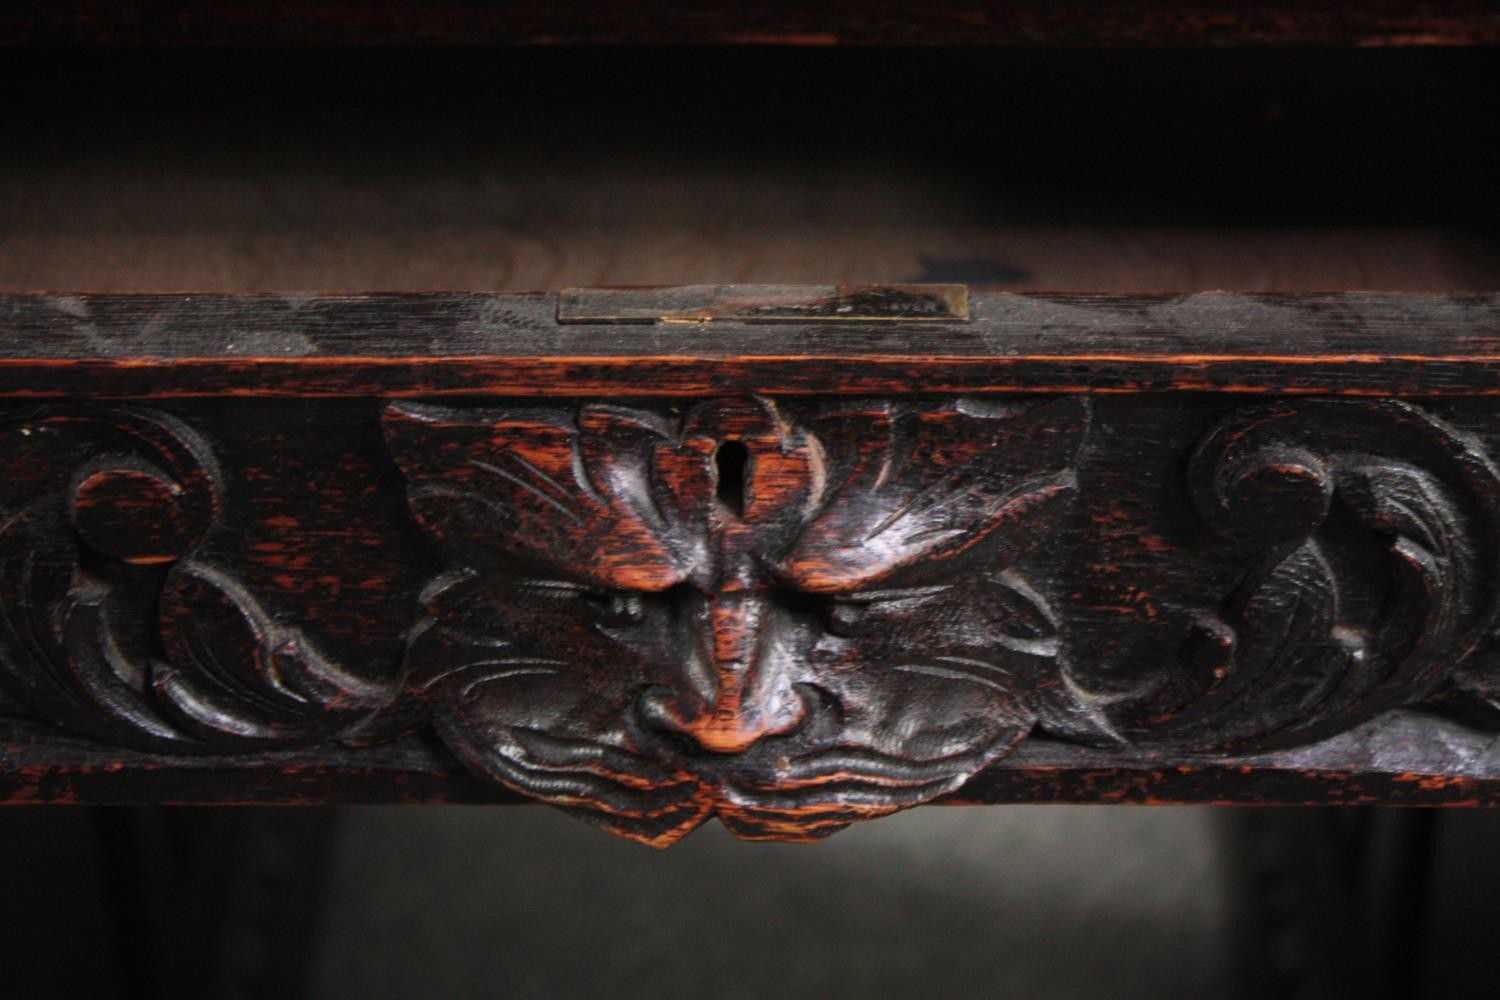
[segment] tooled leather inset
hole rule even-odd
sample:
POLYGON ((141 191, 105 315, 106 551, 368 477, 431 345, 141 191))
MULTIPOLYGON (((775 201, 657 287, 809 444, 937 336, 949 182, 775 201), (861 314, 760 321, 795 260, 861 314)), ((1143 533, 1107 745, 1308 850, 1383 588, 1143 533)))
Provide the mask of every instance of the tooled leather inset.
POLYGON ((1072 396, 1043 402, 855 402, 786 408, 765 400, 701 403, 687 408, 479 409, 396 403, 385 414, 389 448, 407 478, 412 510, 449 553, 455 569, 432 583, 407 661, 410 708, 429 713, 442 739, 470 765, 511 787, 639 841, 670 844, 715 814, 742 838, 808 839, 945 794, 1012 748, 1043 718, 1082 715, 1057 668, 1056 615, 1023 569, 1028 556, 1057 543, 1056 532, 1077 488, 1072 464, 1087 427, 1087 402, 1072 396))

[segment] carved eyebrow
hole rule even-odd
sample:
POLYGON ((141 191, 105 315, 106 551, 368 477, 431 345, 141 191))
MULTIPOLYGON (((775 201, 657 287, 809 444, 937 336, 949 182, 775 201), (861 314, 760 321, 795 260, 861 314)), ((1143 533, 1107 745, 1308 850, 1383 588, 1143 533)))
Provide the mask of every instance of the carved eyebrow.
POLYGON ((606 588, 585 584, 557 578, 534 578, 518 580, 516 585, 522 589, 545 591, 570 594, 597 593, 601 594, 611 592, 606 588))
POLYGON ((834 595, 834 600, 879 602, 932 596, 954 589, 954 583, 920 587, 876 589, 834 595))
POLYGON ((628 601, 641 598, 641 592, 626 589, 612 588, 554 578, 535 578, 519 580, 516 585, 520 589, 553 598, 573 598, 610 601, 628 601))
POLYGON ((993 679, 978 675, 968 670, 952 669, 921 663, 894 664, 890 669, 897 671, 920 674, 949 680, 966 681, 984 686, 1008 694, 1010 689, 993 679))

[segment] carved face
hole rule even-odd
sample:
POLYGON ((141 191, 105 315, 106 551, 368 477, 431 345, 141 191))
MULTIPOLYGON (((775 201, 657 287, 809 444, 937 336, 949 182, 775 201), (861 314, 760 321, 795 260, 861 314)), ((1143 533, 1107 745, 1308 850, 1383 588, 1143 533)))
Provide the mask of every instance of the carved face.
POLYGON ((665 846, 716 814, 737 836, 758 839, 808 839, 945 794, 1015 745, 1035 724, 1035 687, 1057 684, 1055 620, 1044 596, 1023 575, 1022 559, 1053 532, 1075 489, 1070 466, 1085 429, 1085 403, 1077 397, 1037 404, 954 401, 929 406, 852 402, 786 412, 766 401, 711 402, 680 412, 588 406, 577 411, 461 409, 402 404, 387 409, 386 430, 417 518, 447 549, 456 566, 427 588, 427 615, 409 645, 407 685, 446 743, 470 765, 522 793, 559 805, 626 837, 665 846))

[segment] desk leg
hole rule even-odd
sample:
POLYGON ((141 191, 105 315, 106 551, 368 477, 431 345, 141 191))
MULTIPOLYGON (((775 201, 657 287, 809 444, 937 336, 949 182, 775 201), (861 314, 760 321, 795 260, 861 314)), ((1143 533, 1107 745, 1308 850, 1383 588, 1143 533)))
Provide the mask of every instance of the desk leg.
POLYGON ((120 807, 95 810, 104 862, 107 898, 119 945, 125 996, 163 999, 210 996, 226 1000, 297 997, 312 966, 336 811, 328 808, 264 808, 120 807))
POLYGON ((1268 808, 1223 811, 1235 919, 1233 925, 1236 978, 1243 1000, 1278 998, 1325 1000, 1359 997, 1363 1000, 1404 1000, 1418 995, 1423 969, 1423 938, 1429 903, 1430 875, 1441 810, 1381 808, 1268 808))

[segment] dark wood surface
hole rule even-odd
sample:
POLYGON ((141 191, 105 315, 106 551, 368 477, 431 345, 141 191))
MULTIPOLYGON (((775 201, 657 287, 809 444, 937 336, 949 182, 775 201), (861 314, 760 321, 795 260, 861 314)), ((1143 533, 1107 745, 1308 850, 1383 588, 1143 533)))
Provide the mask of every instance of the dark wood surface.
MULTIPOLYGON (((1492 296, 1202 294, 1181 296, 971 295, 968 320, 558 322, 556 295, 7 296, 0 300, 0 511, 0 683, 8 698, 4 795, 9 801, 514 801, 514 793, 554 804, 630 838, 665 846, 715 816, 744 838, 807 839, 923 801, 1129 801, 1474 804, 1498 799, 1500 688, 1493 645, 1500 597, 1500 422, 1494 415, 1500 308, 1492 296)), ((647 291, 610 300, 644 316, 681 296, 647 291)))
POLYGON ((317 0, 302 3, 192 2, 165 0, 123 2, 19 0, 0 13, 0 41, 40 44, 377 45, 595 44, 606 43, 781 45, 1255 45, 1278 44, 1409 45, 1492 44, 1500 39, 1500 16, 1482 0, 1445 0, 1441 3, 1385 2, 1368 5, 1339 0, 1191 4, 1097 0, 1051 3, 1038 0, 944 0, 930 3, 890 0, 732 3, 679 0, 629 3, 581 0, 534 5, 447 0, 400 4, 317 0))
MULTIPOLYGON (((1254 755, 1152 755, 1074 746, 1044 737, 1029 738, 956 791, 933 799, 934 804, 969 806, 1015 803, 1100 804, 1494 806, 1500 793, 1500 757, 1496 756, 1493 730, 1426 713, 1397 712, 1345 734, 1308 747, 1254 755)), ((534 801, 471 772, 431 742, 415 737, 378 746, 232 754, 158 754, 87 743, 33 722, 12 718, 4 720, 3 738, 9 764, 0 779, 5 805, 288 804, 456 803, 518 805, 534 801)))
POLYGON ((237 396, 654 395, 698 396, 740 392, 785 395, 929 392, 1206 391, 1240 394, 1487 395, 1500 392, 1500 297, 1485 294, 1433 295, 1366 293, 1291 296, 1207 292, 1188 295, 1117 296, 1024 294, 975 295, 969 322, 850 324, 667 323, 654 325, 558 324, 556 294, 170 296, 0 295, 0 395, 16 398, 237 396))

